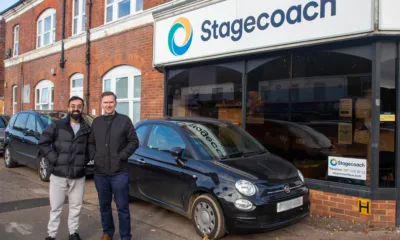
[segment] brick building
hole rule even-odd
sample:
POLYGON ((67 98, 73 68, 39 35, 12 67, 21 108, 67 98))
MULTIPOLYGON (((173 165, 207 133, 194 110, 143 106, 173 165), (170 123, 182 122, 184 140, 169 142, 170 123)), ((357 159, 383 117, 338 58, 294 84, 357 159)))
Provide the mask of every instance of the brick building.
POLYGON ((0 113, 3 113, 4 109, 4 54, 2 53, 5 53, 5 23, 4 19, 0 19, 0 113))
POLYGON ((88 104, 86 111, 95 116, 101 114, 99 97, 103 90, 113 90, 118 96, 118 111, 130 116, 135 122, 142 118, 152 118, 162 116, 164 79, 163 74, 154 69, 152 64, 153 26, 153 11, 167 7, 171 4, 164 0, 129 0, 119 3, 111 1, 106 7, 103 0, 67 0, 63 1, 53 0, 21 0, 1 13, 6 23, 6 35, 5 50, 12 54, 4 61, 6 82, 5 99, 11 99, 5 103, 5 113, 11 114, 20 110, 33 109, 66 109, 67 100, 73 95, 78 95, 84 98, 88 104))
POLYGON ((400 147, 398 141, 399 105, 396 100, 400 93, 396 86, 400 80, 399 52, 400 20, 392 10, 400 7, 399 2, 355 0, 351 1, 329 0, 310 1, 298 0, 298 5, 292 6, 293 2, 256 0, 227 0, 217 1, 107 0, 65 0, 65 14, 60 0, 22 0, 2 13, 6 23, 6 35, 5 52, 11 52, 5 62, 5 100, 5 113, 11 113, 24 109, 65 109, 67 99, 72 95, 81 95, 88 103, 87 111, 93 115, 100 115, 99 95, 105 90, 112 90, 119 96, 118 111, 128 115, 135 122, 141 119, 161 117, 164 113, 171 116, 202 116, 228 120, 243 127, 270 151, 288 160, 301 170, 311 191, 312 213, 368 223, 375 226, 400 226, 400 165, 396 164, 400 147), (359 212, 359 199, 369 204, 371 212, 359 212), (354 8, 361 16, 354 17, 354 8))

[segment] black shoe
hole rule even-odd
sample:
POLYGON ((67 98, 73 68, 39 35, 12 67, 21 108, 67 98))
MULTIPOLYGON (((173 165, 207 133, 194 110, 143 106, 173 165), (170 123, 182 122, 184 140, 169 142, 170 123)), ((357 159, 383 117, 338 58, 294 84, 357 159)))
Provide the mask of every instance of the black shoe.
POLYGON ((81 240, 81 239, 78 233, 75 233, 69 236, 69 240, 81 240))
POLYGON ((50 237, 46 237, 48 238, 45 238, 45 240, 55 240, 55 238, 50 237))

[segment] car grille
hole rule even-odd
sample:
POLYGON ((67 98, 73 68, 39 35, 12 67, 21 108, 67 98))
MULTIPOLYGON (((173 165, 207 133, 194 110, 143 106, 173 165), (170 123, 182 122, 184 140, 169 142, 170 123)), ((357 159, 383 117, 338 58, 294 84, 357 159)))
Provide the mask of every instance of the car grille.
POLYGON ((309 205, 307 204, 300 207, 282 212, 278 213, 273 213, 260 217, 257 218, 257 223, 261 225, 273 224, 285 221, 288 221, 292 219, 295 219, 309 212, 309 205))

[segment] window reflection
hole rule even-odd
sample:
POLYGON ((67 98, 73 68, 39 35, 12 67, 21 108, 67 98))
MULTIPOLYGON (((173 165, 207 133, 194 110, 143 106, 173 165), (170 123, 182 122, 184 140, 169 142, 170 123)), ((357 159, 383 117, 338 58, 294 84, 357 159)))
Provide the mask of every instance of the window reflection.
POLYGON ((276 58, 266 59, 264 63, 248 73, 248 96, 246 118, 246 129, 270 151, 293 163, 308 178, 326 180, 352 184, 369 185, 370 150, 369 152, 371 109, 371 81, 372 61, 363 55, 370 56, 371 48, 366 47, 356 54, 347 54, 345 50, 332 52, 309 52, 276 58), (329 157, 339 157, 355 159, 365 163, 367 169, 362 173, 357 173, 366 176, 365 180, 328 174, 329 157))
POLYGON ((396 106, 395 77, 396 54, 397 48, 395 43, 383 43, 381 50, 381 64, 380 87, 380 96, 381 100, 380 109, 380 133, 379 156, 379 187, 395 187, 395 133, 396 126, 395 122, 396 106))
POLYGON ((189 69, 179 73, 168 80, 168 115, 173 116, 185 116, 196 117, 194 116, 217 118, 221 120, 227 120, 232 122, 237 125, 241 125, 242 95, 241 91, 242 73, 226 67, 214 66, 203 66, 189 69))

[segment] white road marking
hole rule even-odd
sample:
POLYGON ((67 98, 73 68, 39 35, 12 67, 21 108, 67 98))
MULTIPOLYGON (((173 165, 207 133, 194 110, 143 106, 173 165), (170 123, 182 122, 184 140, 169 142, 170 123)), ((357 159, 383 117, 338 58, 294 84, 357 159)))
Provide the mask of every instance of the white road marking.
POLYGON ((9 233, 15 232, 13 230, 13 229, 17 230, 20 234, 25 235, 29 235, 32 233, 28 230, 32 230, 34 228, 31 225, 27 224, 19 224, 15 222, 11 222, 12 223, 8 223, 10 224, 6 226, 5 231, 9 233))

